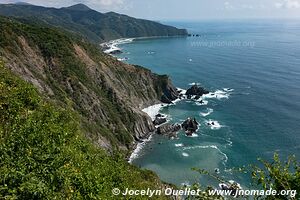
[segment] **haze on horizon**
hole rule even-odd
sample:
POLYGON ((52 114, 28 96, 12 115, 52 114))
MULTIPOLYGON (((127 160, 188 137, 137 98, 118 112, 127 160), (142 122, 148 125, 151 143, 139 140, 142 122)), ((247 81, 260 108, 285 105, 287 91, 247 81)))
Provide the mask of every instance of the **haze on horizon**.
POLYGON ((150 0, 152 1, 144 0, 62 0, 64 1, 50 0, 46 1, 42 0, 0 0, 0 3, 9 3, 24 2, 36 5, 51 7, 63 7, 70 6, 74 4, 82 3, 97 11, 104 12, 113 11, 135 17, 156 20, 192 20, 215 19, 241 19, 264 18, 300 18, 300 0, 219 0, 213 0, 209 1, 199 0, 190 0, 186 1, 178 0, 150 0))

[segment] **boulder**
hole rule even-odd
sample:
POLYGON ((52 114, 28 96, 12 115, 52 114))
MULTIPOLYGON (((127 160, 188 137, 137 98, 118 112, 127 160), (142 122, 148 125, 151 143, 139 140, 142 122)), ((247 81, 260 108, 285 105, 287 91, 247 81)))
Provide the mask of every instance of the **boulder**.
POLYGON ((159 113, 154 117, 163 117, 165 116, 159 113))
POLYGON ((156 114, 155 121, 154 119, 153 123, 155 126, 163 124, 163 123, 167 122, 166 116, 165 118, 163 115, 159 114, 157 116, 156 114))
POLYGON ((194 96, 194 95, 198 97, 199 99, 202 95, 207 94, 210 92, 208 91, 202 87, 201 87, 197 85, 194 85, 186 91, 186 95, 189 96, 194 96))
POLYGON ((114 50, 109 53, 113 55, 124 53, 120 50, 114 50))

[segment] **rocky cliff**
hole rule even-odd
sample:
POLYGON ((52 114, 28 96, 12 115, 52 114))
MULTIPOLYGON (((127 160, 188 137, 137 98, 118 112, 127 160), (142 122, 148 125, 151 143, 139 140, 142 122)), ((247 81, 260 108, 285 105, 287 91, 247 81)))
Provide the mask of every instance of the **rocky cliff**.
POLYGON ((13 72, 34 85, 49 101, 54 101, 65 107, 69 107, 78 113, 81 122, 81 126, 87 137, 97 145, 109 150, 117 149, 130 150, 137 140, 147 137, 154 129, 152 121, 141 109, 152 104, 159 103, 163 96, 171 99, 179 95, 167 76, 154 74, 149 70, 144 68, 123 63, 114 58, 99 51, 97 47, 82 39, 52 28, 48 28, 37 25, 31 25, 11 19, 0 17, 0 57, 5 63, 6 67, 10 68, 13 72))

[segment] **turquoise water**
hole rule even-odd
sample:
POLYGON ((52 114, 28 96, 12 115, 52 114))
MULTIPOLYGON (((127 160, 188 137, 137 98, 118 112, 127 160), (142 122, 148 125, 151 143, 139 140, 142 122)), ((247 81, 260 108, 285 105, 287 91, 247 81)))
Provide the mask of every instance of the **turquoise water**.
POLYGON ((189 83, 196 82, 213 92, 225 88, 231 88, 235 90, 226 93, 228 98, 214 98, 208 99, 208 105, 198 105, 192 101, 181 101, 175 105, 164 108, 160 112, 167 114, 171 122, 180 122, 188 117, 196 117, 201 125, 197 133, 198 137, 187 138, 183 133, 179 133, 179 140, 170 140, 162 136, 155 136, 141 151, 138 158, 133 161, 135 165, 155 171, 162 180, 176 184, 199 182, 204 185, 217 185, 216 181, 206 176, 201 176, 190 169, 196 167, 214 172, 215 167, 220 169, 220 175, 226 179, 233 179, 239 182, 245 187, 250 187, 248 175, 233 173, 230 169, 257 162, 257 156, 269 160, 275 151, 285 157, 294 153, 299 160, 300 156, 300 21, 220 21, 216 22, 176 22, 169 24, 188 29, 190 33, 198 34, 202 37, 170 38, 137 40, 131 43, 120 45, 124 52, 120 57, 129 57, 127 62, 144 66, 160 74, 169 74, 176 86, 185 89, 189 87, 189 83), (222 126, 218 129, 212 129, 206 125, 206 120, 215 120, 222 126), (206 116, 201 115, 210 111, 214 111, 206 116))

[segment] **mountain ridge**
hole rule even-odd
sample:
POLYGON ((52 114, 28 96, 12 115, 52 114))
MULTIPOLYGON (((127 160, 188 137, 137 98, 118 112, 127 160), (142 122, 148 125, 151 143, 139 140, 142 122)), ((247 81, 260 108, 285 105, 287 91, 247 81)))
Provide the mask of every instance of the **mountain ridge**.
POLYGON ((71 6, 67 7, 64 7, 71 10, 75 10, 86 11, 93 10, 91 8, 84 4, 80 3, 76 4, 75 4, 71 6))
POLYGON ((122 38, 147 37, 158 36, 186 36, 188 32, 184 29, 181 29, 148 20, 134 18, 123 14, 113 13, 110 12, 106 13, 102 13, 89 8, 83 4, 76 4, 70 7, 56 8, 49 8, 40 6, 30 5, 0 4, 0 15, 10 17, 14 17, 27 22, 36 23, 40 22, 40 23, 65 29, 70 32, 78 34, 86 38, 93 43, 99 43, 115 39, 122 38))

